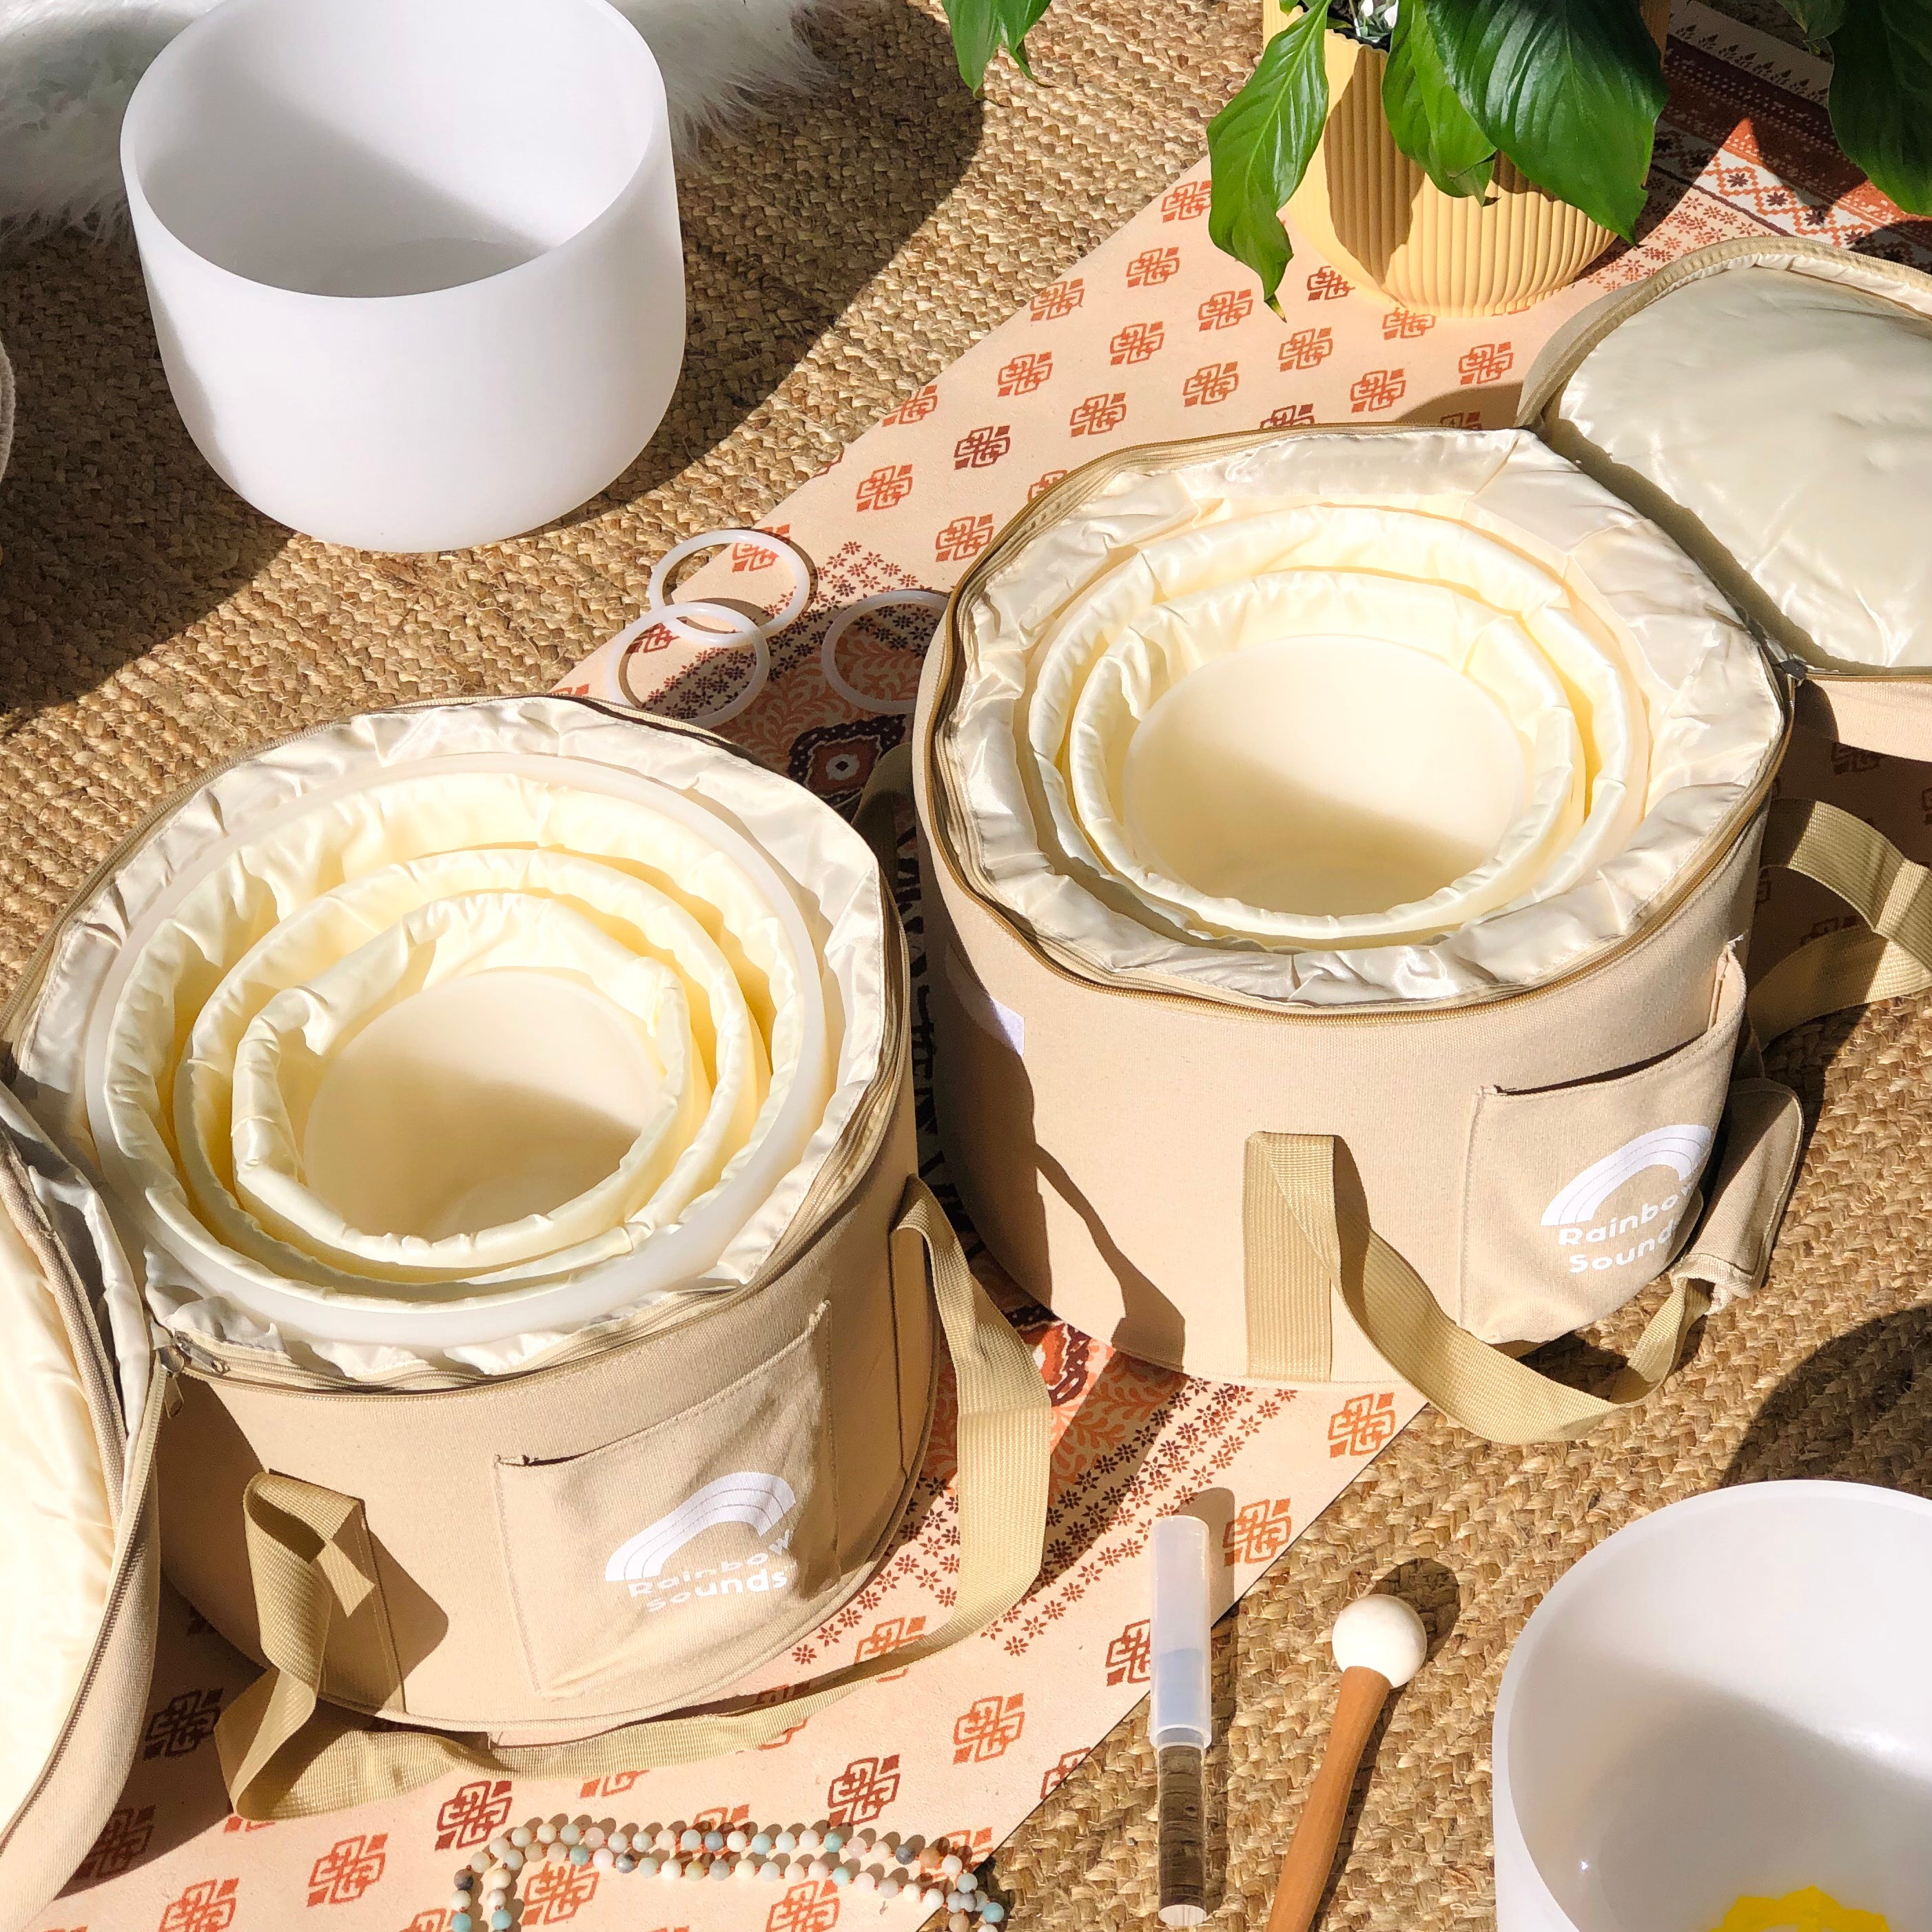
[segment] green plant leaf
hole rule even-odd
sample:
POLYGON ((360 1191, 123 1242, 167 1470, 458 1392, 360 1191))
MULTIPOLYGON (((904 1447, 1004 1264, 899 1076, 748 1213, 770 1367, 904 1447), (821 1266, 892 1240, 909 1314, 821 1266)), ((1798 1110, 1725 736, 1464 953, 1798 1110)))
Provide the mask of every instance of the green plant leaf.
POLYGON ((1251 268, 1260 279, 1265 301, 1279 313, 1277 290, 1292 252, 1279 213, 1299 185, 1323 130, 1329 104, 1324 48, 1328 11, 1325 0, 1317 0, 1270 42, 1249 80, 1209 124, 1208 140, 1211 176, 1209 232, 1216 245, 1251 268))
POLYGON ((1666 98, 1658 49, 1643 25, 1637 0, 1431 0, 1430 14, 1446 73, 1456 94, 1490 140, 1529 178, 1628 240, 1642 208, 1656 120, 1666 98))
POLYGON ((1029 80, 1034 77, 1024 52, 1024 37, 1046 10, 1050 0, 944 0, 958 64, 962 77, 976 94, 982 89, 986 71, 1003 46, 1008 49, 1029 80))
POLYGON ((1808 40, 1815 44, 1822 44, 1835 32, 1845 18, 1846 0, 1780 0, 1780 4, 1808 40))
POLYGON ((1448 82, 1430 19, 1427 0, 1401 0, 1384 76, 1382 97, 1385 117, 1397 146, 1422 166, 1439 190, 1452 195, 1480 196, 1487 191, 1492 172, 1495 146, 1470 116, 1448 82))
POLYGON ((1855 0, 1831 40, 1834 67, 1828 100, 1833 128, 1846 154, 1900 208, 1912 214, 1932 214, 1932 0, 1855 0))

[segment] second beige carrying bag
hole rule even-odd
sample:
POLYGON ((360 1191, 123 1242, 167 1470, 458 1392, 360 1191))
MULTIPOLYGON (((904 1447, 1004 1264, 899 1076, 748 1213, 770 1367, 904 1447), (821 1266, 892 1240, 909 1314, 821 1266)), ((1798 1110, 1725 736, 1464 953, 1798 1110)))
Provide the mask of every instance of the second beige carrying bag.
MULTIPOLYGON (((1789 728, 1783 682, 1695 567, 1614 497, 1519 433, 1311 430, 1129 451, 1075 473, 1016 519, 962 583, 926 668, 914 744, 938 1046, 935 1088, 951 1168, 979 1232, 1016 1279, 1072 1322, 1142 1357, 1217 1379, 1370 1382, 1396 1371, 1455 1418, 1502 1441, 1578 1436, 1660 1380, 1700 1313, 1760 1281, 1799 1150, 1796 1100, 1760 1074, 1745 1026, 1745 971, 1766 812, 1789 728), (1598 627, 1651 680, 1637 723, 1609 730, 1610 688, 1596 700, 1589 797, 1648 716, 1648 772, 1629 782, 1611 857, 1438 940, 1425 904, 1406 934, 1284 950, 1228 934, 1230 899, 1190 896, 1133 859, 1133 776, 1107 736, 1125 708, 1149 740, 1181 670, 1268 663, 1282 632, 1375 633, 1389 577, 1409 568, 1402 639, 1480 587, 1486 626, 1528 556, 1562 589, 1526 592, 1526 622, 1598 627), (1559 1386, 1516 1360, 1525 1346, 1597 1320, 1666 1276, 1669 1287, 1620 1384, 1600 1396, 1559 1386)), ((1230 794, 1222 767, 1269 758, 1234 700, 1203 740, 1216 748, 1171 792, 1198 788, 1193 826, 1143 762, 1140 810, 1208 875, 1230 794)), ((1257 684, 1250 713, 1288 717, 1257 684)))
POLYGON ((340 1808, 470 1766, 520 1776, 591 1777, 755 1747, 861 1683, 968 1636, 1015 1603, 1038 1571, 1047 1494, 1047 1396, 1028 1348, 976 1288, 943 1213, 916 1175, 904 943, 870 848, 825 806, 707 734, 566 699, 536 698, 372 714, 234 762, 154 815, 84 888, 26 975, 6 1022, 12 1066, 0 1103, 0 1292, 38 1323, 45 1360, 22 1359, 8 1409, 58 1411, 46 1457, 69 1492, 58 1546, 28 1553, 0 1616, 58 1616, 70 1654, 10 1730, 15 1790, 0 1786, 1 1925, 25 1923, 66 1877, 121 1790, 143 1710, 160 1570, 266 1674, 224 1713, 217 1738, 236 1809, 260 1819, 340 1808), (717 1699, 862 1586, 886 1550, 925 1460, 937 1375, 949 1355, 958 1390, 958 1596, 944 1626, 782 1700, 663 1716, 717 1699), (682 1238, 677 1274, 652 1286, 652 1256, 682 1238))

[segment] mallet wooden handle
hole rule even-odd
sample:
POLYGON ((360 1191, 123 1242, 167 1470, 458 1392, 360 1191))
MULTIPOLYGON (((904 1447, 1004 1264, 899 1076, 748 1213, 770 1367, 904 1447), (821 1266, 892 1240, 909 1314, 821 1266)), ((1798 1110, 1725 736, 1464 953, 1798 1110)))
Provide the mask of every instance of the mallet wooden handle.
POLYGON ((1358 1766, 1392 1687, 1389 1678, 1375 1670, 1358 1665, 1343 1672, 1325 1751, 1282 1863, 1279 1883, 1265 1932, 1306 1932, 1318 1908, 1338 1847, 1358 1766))

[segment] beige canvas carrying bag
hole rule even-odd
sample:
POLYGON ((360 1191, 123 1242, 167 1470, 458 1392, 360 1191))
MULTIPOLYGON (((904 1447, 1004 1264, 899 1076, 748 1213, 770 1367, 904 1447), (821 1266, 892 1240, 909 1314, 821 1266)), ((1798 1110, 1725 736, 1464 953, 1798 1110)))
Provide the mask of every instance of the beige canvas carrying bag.
MULTIPOLYGON (((0 1788, 1 1924, 25 1924, 67 1878, 112 1806, 134 1756, 145 1706, 160 1571, 267 1673, 225 1713, 217 1737, 234 1803, 245 1816, 286 1816, 340 1808, 472 1766, 525 1776, 576 1777, 691 1760, 766 1741, 868 1678, 955 1642, 1010 1607, 1037 1572, 1046 1511, 1048 1405, 1031 1355, 974 1283, 942 1211, 917 1179, 911 1126, 904 954, 895 914, 885 919, 878 1070, 772 1260, 740 1288, 673 1300, 670 1319, 608 1322, 530 1366, 480 1377, 419 1374, 388 1388, 301 1372, 154 1318, 102 1196, 11 1091, 0 1088, 0 1291, 48 1337, 45 1389, 86 1424, 95 1457, 69 1456, 85 1562, 65 1547, 44 1552, 46 1576, 82 1577, 66 1606, 71 1636, 47 1703, 14 1726, 16 1784, 0 1788), (957 1381, 961 1567, 955 1611, 941 1629, 781 1700, 652 1722, 652 1714, 712 1699, 862 1586, 885 1551, 923 1462, 942 1336, 957 1381), (607 1558, 647 1526, 653 1562, 640 1571, 666 1607, 607 1579, 607 1558), (739 1494, 747 1469, 777 1479, 785 1507, 739 1494), (714 1502, 694 1526, 686 1498, 714 1502)), ((90 880, 31 965, 6 1020, 16 1052, 82 927, 220 772, 142 826, 90 880)), ((547 698, 515 701, 516 722, 562 730, 584 718, 740 760, 743 754, 692 728, 547 698)), ((333 730, 472 732, 487 705, 381 715, 333 730)), ((870 857, 825 806, 797 792, 818 836, 870 857)), ((258 760, 316 764, 311 740, 258 760)))
POLYGON ((1796 1096, 1762 1076, 1747 1007, 1745 964, 1763 872, 1788 872, 1849 905, 1861 928, 1766 976, 1748 1004, 1764 1038, 1820 1010, 1932 982, 1922 874, 1865 826, 1831 809, 1773 806, 1780 746, 1714 838, 1632 933, 1532 990, 1430 1006, 1271 1012, 1207 986, 1196 993, 1094 974, 998 903, 965 851, 959 772, 944 766, 944 740, 962 682, 962 627, 1015 553, 1073 518, 1119 478, 1270 447, 1267 434, 1124 452, 1075 472, 1010 524, 961 584, 926 668, 914 740, 938 1044, 935 1090, 951 1168, 979 1232, 1018 1280, 1072 1322, 1142 1356, 1198 1374, 1248 1382, 1360 1382, 1398 1372, 1450 1415, 1495 1440, 1576 1436, 1658 1385, 1705 1310, 1760 1283, 1801 1148, 1796 1096), (1529 1345, 1599 1318, 1660 1276, 1670 1286, 1621 1376, 1600 1395, 1558 1386, 1516 1359, 1529 1345))

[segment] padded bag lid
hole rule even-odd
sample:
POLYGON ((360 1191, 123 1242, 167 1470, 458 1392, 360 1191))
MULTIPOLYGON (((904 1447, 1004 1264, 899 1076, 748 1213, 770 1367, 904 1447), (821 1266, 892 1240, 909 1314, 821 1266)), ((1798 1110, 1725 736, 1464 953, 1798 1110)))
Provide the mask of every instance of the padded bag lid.
POLYGON ((1924 524, 1932 495, 1932 275, 1815 242, 1770 238, 1729 242, 1697 251, 1587 309, 1547 345, 1526 381, 1522 421, 1670 531, 1785 653, 1834 678, 1891 677, 1932 670, 1932 550, 1924 524))
POLYGON ((132 1764, 145 1717, 154 1648, 159 1570, 152 1466, 167 1378, 154 1362, 137 1286, 97 1195, 47 1141, 10 1091, 0 1086, 0 1329, 8 1343, 0 1358, 0 1513, 8 1552, 0 1580, 0 1932, 18 1932, 58 1893, 107 1820, 132 1764))

